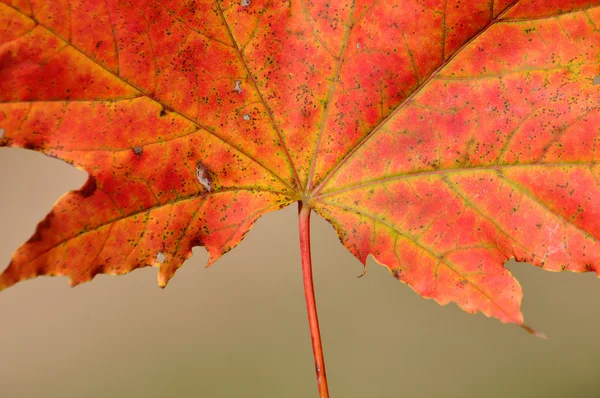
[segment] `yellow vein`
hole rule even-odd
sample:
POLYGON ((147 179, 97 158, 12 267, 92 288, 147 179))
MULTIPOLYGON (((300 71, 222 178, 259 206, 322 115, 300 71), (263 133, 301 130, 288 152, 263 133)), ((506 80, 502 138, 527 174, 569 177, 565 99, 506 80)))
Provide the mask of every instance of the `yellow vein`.
MULTIPOLYGON (((64 239, 54 244, 53 245, 37 255, 32 261, 42 256, 64 244, 80 237, 97 231, 110 225, 141 215, 146 215, 148 218, 152 212, 160 208, 167 206, 172 206, 177 205, 187 201, 204 198, 221 194, 241 191, 258 192, 263 192, 275 194, 286 195, 283 193, 262 189, 225 189, 220 191, 207 193, 181 198, 168 202, 160 204, 119 217, 113 219, 92 228, 81 231, 74 235, 64 239)), ((290 199, 285 201, 280 201, 279 204, 288 204, 292 202, 290 199)))
MULTIPOLYGON (((417 241, 411 236, 404 233, 392 225, 384 221, 373 215, 348 207, 342 206, 336 204, 330 206, 338 208, 347 212, 354 213, 373 220, 382 225, 395 232, 400 236, 411 242, 412 244, 433 256, 448 267, 452 271, 464 279, 477 291, 509 318, 513 318, 508 312, 493 300, 489 294, 483 291, 484 290, 468 279, 468 275, 466 276, 457 270, 458 266, 442 256, 436 253, 434 250, 427 247, 417 241)), ((455 303, 460 306, 458 302, 455 303)))
POLYGON ((527 189, 515 181, 510 179, 500 172, 500 175, 506 182, 532 201, 550 213, 557 218, 562 219, 566 223, 570 225, 581 233, 587 238, 591 239, 595 242, 599 241, 597 237, 580 226, 575 224, 573 221, 568 219, 567 217, 551 207, 533 194, 527 189))
POLYGON ((315 172, 317 158, 322 140, 322 137, 326 128, 327 121, 331 106, 334 101, 335 89, 337 85, 340 75, 351 32, 354 25, 353 18, 353 14, 355 3, 353 0, 351 9, 349 11, 349 18, 350 20, 346 27, 339 57, 337 59, 338 62, 336 68, 333 79, 331 83, 323 118, 319 132, 316 139, 316 143, 312 159, 305 193, 309 193, 312 188, 312 185, 315 172))
POLYGON ((393 111, 375 127, 344 156, 340 160, 329 172, 320 183, 313 191, 313 195, 317 195, 337 171, 372 137, 408 104, 410 104, 414 97, 422 91, 427 86, 429 82, 437 76, 461 51, 486 32, 493 26, 517 4, 520 0, 516 0, 508 6, 497 18, 493 20, 458 49, 445 61, 418 87, 393 111))
POLYGON ((339 195, 353 190, 360 189, 370 186, 384 184, 384 183, 408 179, 423 178, 430 176, 438 176, 459 173, 467 173, 491 171, 500 172, 505 169, 524 168, 535 168, 542 167, 546 168, 561 167, 588 167, 595 164, 592 160, 590 163, 574 162, 537 163, 522 164, 494 165, 487 166, 465 167, 457 169, 444 169, 432 170, 410 173, 405 173, 372 180, 354 185, 341 188, 314 196, 314 200, 320 200, 325 198, 339 195))
POLYGON ((563 16, 571 14, 584 13, 588 11, 600 7, 597 5, 591 5, 589 6, 580 8, 576 8, 569 11, 560 12, 555 14, 549 15, 544 15, 536 17, 522 18, 516 18, 504 19, 499 23, 517 23, 533 21, 551 19, 559 18, 563 16))
MULTIPOLYGON (((71 43, 66 40, 61 35, 28 16, 24 14, 18 9, 11 7, 16 11, 28 18, 32 19, 32 21, 46 29, 65 42, 81 55, 97 66, 113 76, 124 84, 136 90, 149 99, 159 104, 165 109, 174 113, 185 119, 199 128, 204 130, 232 148, 251 159, 275 178, 280 181, 291 190, 293 190, 292 186, 274 171, 272 170, 258 159, 239 147, 230 142, 199 122, 184 114, 179 112, 168 105, 155 96, 148 93, 144 90, 131 82, 126 81, 116 72, 109 69, 103 65, 99 64, 85 53, 71 43)), ((115 28, 111 23, 111 27, 115 28)))
MULTIPOLYGON (((271 120, 273 127, 277 134, 282 147, 286 156, 286 159, 291 170, 298 190, 302 190, 302 185, 296 168, 292 160, 288 149, 283 138, 283 136, 278 124, 276 122, 272 111, 258 87, 257 83, 234 37, 231 29, 225 17, 219 1, 214 1, 215 7, 216 7, 223 24, 226 29, 235 50, 248 75, 257 94, 260 98, 271 120)), ((286 185, 290 185, 286 181, 286 185)))

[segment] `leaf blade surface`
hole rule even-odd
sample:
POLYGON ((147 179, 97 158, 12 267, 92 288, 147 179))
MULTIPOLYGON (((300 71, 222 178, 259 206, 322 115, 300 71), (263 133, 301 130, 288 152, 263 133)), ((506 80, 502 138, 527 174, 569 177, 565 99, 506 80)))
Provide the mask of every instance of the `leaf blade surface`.
POLYGON ((550 270, 599 271, 596 145, 600 131, 600 93, 593 79, 600 74, 600 1, 472 1, 466 6, 457 1, 258 2, 198 1, 82 2, 78 1, 28 2, 13 0, 0 3, 0 17, 7 22, 0 50, 0 126, 5 131, 1 145, 38 150, 82 168, 91 175, 85 187, 62 198, 29 242, 19 249, 0 280, 1 287, 42 274, 69 275, 75 284, 91 279, 97 272, 124 273, 146 264, 160 267, 159 280, 162 287, 198 244, 207 247, 213 261, 240 242, 259 216, 303 198, 335 227, 343 244, 364 264, 369 254, 422 296, 522 325, 520 285, 502 265, 510 256, 550 270))

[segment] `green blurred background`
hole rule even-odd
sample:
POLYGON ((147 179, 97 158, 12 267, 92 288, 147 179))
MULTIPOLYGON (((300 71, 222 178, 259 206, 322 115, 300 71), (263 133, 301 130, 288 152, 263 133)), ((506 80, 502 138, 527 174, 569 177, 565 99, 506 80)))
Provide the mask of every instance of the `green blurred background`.
MULTIPOLYGON (((295 205, 263 217, 239 246, 207 270, 205 249, 198 248, 164 291, 156 287, 156 269, 149 268, 119 277, 99 275, 93 282, 70 289, 66 278, 38 278, 18 285, 0 294, 0 394, 1 398, 140 397, 318 397, 303 295, 295 205)), ((482 316, 465 314, 454 305, 444 307, 416 295, 411 289, 392 278, 387 270, 370 260, 366 276, 356 279, 363 267, 340 245, 331 226, 314 215, 312 240, 316 290, 332 398, 371 397, 600 397, 600 310, 600 284, 595 275, 555 274, 524 264, 508 263, 525 290, 523 309, 528 324, 549 336, 547 341, 534 337, 517 328, 482 316)), ((12 252, 31 235, 35 226, 64 192, 80 187, 86 179, 85 173, 33 152, 1 148, 0 153, 0 221, 0 269, 7 265, 12 252)))

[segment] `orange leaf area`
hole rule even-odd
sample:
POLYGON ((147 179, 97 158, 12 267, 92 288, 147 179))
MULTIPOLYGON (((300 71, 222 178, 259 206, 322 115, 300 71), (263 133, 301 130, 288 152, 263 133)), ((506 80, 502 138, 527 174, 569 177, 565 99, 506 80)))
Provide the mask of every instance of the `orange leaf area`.
POLYGON ((343 244, 364 264, 369 254, 422 296, 522 326, 521 288, 503 264, 511 257, 554 271, 600 272, 600 190, 597 148, 600 135, 600 0, 472 0, 240 1, 0 0, 0 145, 41 151, 84 170, 91 176, 84 187, 61 198, 28 242, 19 249, 0 279, 0 289, 39 275, 67 275, 73 285, 89 280, 99 273, 122 274, 147 265, 159 267, 159 284, 163 287, 190 254, 193 246, 205 246, 212 262, 238 244, 261 215, 302 199, 335 227, 343 244))

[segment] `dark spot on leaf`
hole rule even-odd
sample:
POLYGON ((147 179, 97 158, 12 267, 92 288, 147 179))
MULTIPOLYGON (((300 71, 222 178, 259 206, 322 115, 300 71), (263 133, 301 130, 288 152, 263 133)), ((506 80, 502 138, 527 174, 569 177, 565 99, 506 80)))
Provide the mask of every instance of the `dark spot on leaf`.
POLYGON ((0 147, 6 147, 11 146, 12 142, 12 139, 9 137, 4 137, 0 136, 0 147))
POLYGON ((143 148, 141 146, 137 146, 133 148, 132 149, 133 153, 138 156, 141 156, 143 152, 143 148))
POLYGON ((42 237, 43 231, 49 229, 52 223, 52 221, 55 216, 53 212, 51 212, 37 225, 35 233, 31 236, 27 243, 31 243, 36 242, 42 240, 42 237))
POLYGON ((96 44, 96 49, 98 49, 103 43, 103 41, 98 41, 96 44))
POLYGON ((105 266, 105 265, 101 263, 102 264, 96 264, 91 267, 90 272, 90 279, 92 279, 97 275, 103 273, 105 266))
POLYGON ((46 264, 40 264, 34 271, 34 275, 36 276, 45 275, 47 272, 47 268, 46 264))
POLYGON ((160 117, 164 117, 166 114, 166 109, 164 108, 162 108, 159 114, 160 117))
POLYGON ((93 177, 89 177, 85 184, 84 185, 79 191, 80 194, 85 198, 89 197, 89 196, 93 195, 97 188, 97 186, 96 179, 93 177))
POLYGON ((26 149, 31 150, 36 150, 40 147, 38 145, 32 142, 27 142, 22 146, 26 149))

